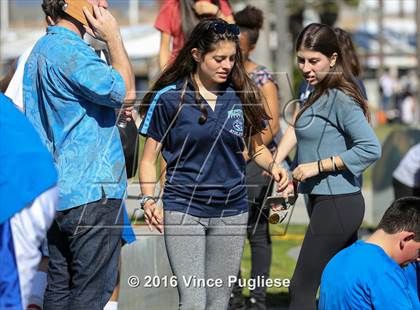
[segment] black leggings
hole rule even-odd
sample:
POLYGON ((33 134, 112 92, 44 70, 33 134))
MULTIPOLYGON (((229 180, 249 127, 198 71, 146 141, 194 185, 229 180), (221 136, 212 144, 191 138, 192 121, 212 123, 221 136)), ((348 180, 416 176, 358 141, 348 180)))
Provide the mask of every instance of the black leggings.
POLYGON ((316 309, 316 296, 319 285, 322 272, 324 268, 331 258, 339 251, 357 241, 357 232, 362 222, 364 214, 364 200, 361 192, 338 195, 309 195, 311 208, 309 209, 310 221, 302 246, 289 289, 290 304, 289 309, 306 309, 304 310, 316 309))
MULTIPOLYGON (((247 164, 246 173, 247 177, 249 208, 249 213, 247 235, 250 242, 251 254, 251 279, 258 279, 258 277, 268 279, 271 265, 272 247, 269 231, 269 224, 268 222, 269 212, 268 208, 263 209, 260 218, 258 218, 267 191, 271 192, 270 181, 270 177, 262 175, 263 170, 257 166, 255 162, 253 161, 247 164)), ((266 286, 257 286, 254 290, 250 290, 250 296, 256 299, 261 305, 265 305, 266 299, 266 286)), ((242 288, 236 282, 232 292, 237 296, 242 295, 242 288)), ((238 279, 242 276, 239 270, 238 279)))

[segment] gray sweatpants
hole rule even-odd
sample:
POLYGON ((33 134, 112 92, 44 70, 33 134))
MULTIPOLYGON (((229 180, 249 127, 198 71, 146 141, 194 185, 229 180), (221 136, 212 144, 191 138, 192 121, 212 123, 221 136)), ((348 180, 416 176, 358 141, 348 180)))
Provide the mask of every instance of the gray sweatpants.
POLYGON ((239 214, 241 215, 219 218, 201 218, 174 211, 165 211, 164 215, 165 229, 165 242, 169 260, 172 270, 178 281, 179 303, 179 309, 184 310, 220 310, 227 309, 232 288, 240 267, 247 225, 248 213, 239 214))

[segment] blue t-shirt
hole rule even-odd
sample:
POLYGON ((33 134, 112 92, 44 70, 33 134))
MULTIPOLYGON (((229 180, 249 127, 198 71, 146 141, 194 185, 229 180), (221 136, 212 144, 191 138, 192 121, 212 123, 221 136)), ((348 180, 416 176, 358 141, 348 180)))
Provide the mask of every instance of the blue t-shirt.
POLYGON ((416 310, 420 309, 420 304, 416 293, 407 278, 402 268, 392 259, 388 256, 382 248, 376 245, 362 241, 357 241, 355 244, 341 251, 333 257, 324 270, 322 275, 321 284, 319 306, 319 310, 359 309, 357 310, 369 309, 416 310))
POLYGON ((408 265, 408 266, 404 268, 404 271, 410 283, 414 289, 417 293, 417 294, 420 301, 420 262, 413 262, 408 265))
POLYGON ((55 169, 52 157, 45 146, 41 144, 41 140, 33 127, 23 114, 17 109, 9 98, 0 93, 0 140, 2 145, 0 148, 0 224, 7 220, 24 208, 30 206, 35 199, 44 192, 56 185, 57 181, 57 173, 55 169))
POLYGON ((167 172, 163 198, 163 202, 165 210, 179 211, 200 217, 216 217, 237 215, 247 211, 247 196, 245 182, 245 168, 246 164, 242 154, 245 145, 243 137, 244 131, 244 121, 242 104, 234 89, 228 85, 217 97, 215 111, 201 98, 207 109, 208 113, 207 121, 201 126, 198 121, 202 114, 194 99, 194 92, 189 84, 176 121, 171 126, 180 105, 180 95, 183 84, 181 80, 175 85, 170 85, 156 94, 139 130, 141 134, 162 143, 162 154, 167 164, 167 172))

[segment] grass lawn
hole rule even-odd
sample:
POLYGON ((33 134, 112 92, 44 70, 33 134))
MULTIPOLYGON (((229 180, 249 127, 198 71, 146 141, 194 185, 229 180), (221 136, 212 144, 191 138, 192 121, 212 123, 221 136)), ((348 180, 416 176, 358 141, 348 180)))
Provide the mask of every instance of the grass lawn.
MULTIPOLYGON (((270 225, 270 230, 272 241, 272 261, 270 271, 270 279, 291 279, 296 263, 294 259, 286 254, 292 249, 300 246, 306 229, 306 225, 289 225, 286 236, 283 229, 275 225, 270 225)), ((288 299, 288 287, 273 287, 267 289, 267 298, 268 304, 274 306, 287 305, 288 299)), ((251 256, 249 243, 247 239, 245 246, 241 265, 242 275, 246 280, 250 277, 251 265, 251 256)), ((246 287, 243 292, 244 295, 249 296, 249 291, 246 287)))

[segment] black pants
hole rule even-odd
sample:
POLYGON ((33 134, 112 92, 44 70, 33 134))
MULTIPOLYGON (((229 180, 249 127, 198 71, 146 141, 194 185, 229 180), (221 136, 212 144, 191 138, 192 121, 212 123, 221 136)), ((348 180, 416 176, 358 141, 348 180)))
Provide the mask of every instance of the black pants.
POLYGON ((103 198, 102 200, 67 210, 57 212, 54 222, 47 235, 49 252, 48 283, 44 299, 44 310, 51 310, 59 309, 64 310, 77 309, 102 310, 109 299, 116 285, 121 244, 121 239, 123 220, 123 216, 121 208, 121 200, 103 198))
POLYGON ((420 197, 420 188, 410 187, 400 182, 394 178, 393 178, 392 182, 394 191, 395 199, 398 199, 404 197, 408 197, 413 196, 420 197))
MULTIPOLYGON (((249 202, 249 214, 247 234, 250 243, 251 251, 251 279, 258 279, 258 277, 268 279, 271 264, 272 248, 268 222, 269 210, 265 209, 261 210, 265 195, 269 191, 270 177, 262 176, 262 170, 253 161, 248 163, 246 172, 247 174, 248 198, 249 202)), ((265 305, 266 293, 266 286, 257 286, 254 290, 250 290, 250 296, 256 299, 261 305, 265 305)), ((236 283, 232 291, 236 295, 242 294, 242 288, 236 283)), ((242 276, 240 271, 237 278, 242 276)))
POLYGON ((331 258, 342 249, 354 243, 357 239, 357 232, 363 220, 365 206, 363 197, 359 191, 358 193, 335 195, 309 195, 310 203, 310 222, 303 241, 296 268, 293 275, 289 289, 290 304, 289 309, 307 310, 316 309, 316 296, 323 270, 331 258))

